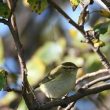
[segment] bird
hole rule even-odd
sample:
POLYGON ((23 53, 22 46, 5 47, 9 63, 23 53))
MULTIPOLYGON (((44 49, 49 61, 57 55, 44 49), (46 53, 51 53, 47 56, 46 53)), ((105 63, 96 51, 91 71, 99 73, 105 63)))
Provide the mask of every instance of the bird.
POLYGON ((55 99, 63 97, 65 95, 71 91, 74 90, 75 87, 76 77, 77 72, 80 67, 76 66, 74 63, 70 62, 63 62, 63 63, 56 67, 55 69, 51 70, 51 71, 42 81, 38 89, 35 90, 35 91, 39 89, 42 93, 43 92, 46 96, 47 97, 51 99, 55 99))

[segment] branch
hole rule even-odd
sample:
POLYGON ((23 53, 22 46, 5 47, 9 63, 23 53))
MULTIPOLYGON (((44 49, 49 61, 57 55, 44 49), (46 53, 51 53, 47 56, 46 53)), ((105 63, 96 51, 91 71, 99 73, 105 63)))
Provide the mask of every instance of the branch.
POLYGON ((76 90, 85 89, 89 88, 90 87, 99 82, 104 81, 102 82, 109 80, 110 80, 110 75, 108 70, 107 69, 103 69, 92 73, 88 73, 82 77, 77 80, 76 81, 76 88, 75 86, 76 90))
POLYGON ((109 74, 108 70, 106 69, 102 69, 95 72, 89 73, 88 73, 80 78, 79 78, 76 80, 76 84, 83 83, 83 81, 87 83, 88 82, 90 82, 101 77, 108 76, 109 74))
POLYGON ((110 1, 105 0, 101 0, 108 8, 110 11, 110 1))
POLYGON ((84 89, 86 89, 90 87, 99 82, 104 81, 110 80, 110 75, 106 76, 105 76, 97 79, 90 82, 89 82, 82 87, 84 89))
MULTIPOLYGON (((10 25, 8 25, 10 30, 12 34, 12 36, 14 40, 15 44, 18 54, 19 61, 21 69, 21 73, 23 76, 26 72, 26 65, 24 60, 23 51, 22 45, 20 41, 17 27, 16 23, 16 19, 14 13, 13 11, 13 13, 11 12, 12 13, 9 18, 8 20, 9 24, 10 25)), ((7 0, 9 8, 11 9, 9 10, 13 10, 13 7, 15 9, 14 5, 15 6, 17 6, 13 4, 12 0, 7 0)))
POLYGON ((4 91, 10 92, 14 91, 13 92, 20 94, 22 94, 22 92, 23 91, 12 88, 8 88, 10 87, 6 88, 5 87, 4 91))
POLYGON ((67 19, 69 23, 73 25, 80 33, 81 31, 81 33, 85 38, 86 39, 88 44, 91 45, 92 48, 94 52, 96 52, 100 59, 100 60, 105 67, 106 68, 109 70, 110 68, 110 64, 107 59, 104 55, 100 50, 101 49, 96 49, 94 46, 93 42, 91 40, 91 36, 86 34, 85 30, 71 19, 58 5, 54 2, 52 0, 48 0, 48 3, 51 5, 56 9, 57 9, 57 11, 61 14, 67 19))
MULTIPOLYGON (((110 88, 110 83, 106 84, 100 85, 97 87, 93 87, 86 90, 82 92, 83 93, 78 92, 74 95, 66 98, 65 99, 61 99, 46 103, 47 104, 41 105, 41 106, 39 110, 47 110, 51 108, 56 106, 60 106, 67 105, 72 102, 75 102, 80 99, 84 97, 89 95, 94 94, 101 92, 105 90, 109 90, 110 88)), ((37 110, 39 109, 34 109, 37 110)))
POLYGON ((20 65, 21 72, 23 83, 22 90, 22 94, 26 104, 29 110, 33 110, 33 106, 34 108, 33 104, 35 100, 35 98, 33 94, 33 92, 31 88, 27 79, 27 71, 26 64, 24 58, 24 54, 22 45, 19 38, 18 30, 16 22, 16 18, 14 13, 16 6, 17 0, 7 0, 8 6, 11 11, 10 15, 8 19, 8 25, 11 32, 12 36, 14 40, 17 51, 19 61, 20 65))
POLYGON ((85 33, 82 29, 82 27, 81 27, 76 23, 63 11, 56 3, 51 0, 47 0, 49 4, 53 6, 56 10, 66 18, 68 22, 72 25, 83 34, 85 33))

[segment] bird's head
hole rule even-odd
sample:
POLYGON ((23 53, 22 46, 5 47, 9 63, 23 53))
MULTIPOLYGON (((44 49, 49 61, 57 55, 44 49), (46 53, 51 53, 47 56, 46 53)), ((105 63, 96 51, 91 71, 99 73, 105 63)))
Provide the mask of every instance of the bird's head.
POLYGON ((71 62, 65 62, 55 68, 55 69, 52 70, 50 73, 51 75, 58 75, 60 73, 60 74, 62 73, 66 75, 66 74, 69 74, 70 73, 74 74, 77 73, 77 71, 80 67, 76 66, 74 63, 71 62), (65 74, 66 73, 66 74, 65 74))
POLYGON ((73 72, 78 70, 80 67, 76 66, 74 63, 70 62, 65 62, 61 64, 63 69, 65 70, 63 71, 68 71, 69 73, 69 71, 73 72))

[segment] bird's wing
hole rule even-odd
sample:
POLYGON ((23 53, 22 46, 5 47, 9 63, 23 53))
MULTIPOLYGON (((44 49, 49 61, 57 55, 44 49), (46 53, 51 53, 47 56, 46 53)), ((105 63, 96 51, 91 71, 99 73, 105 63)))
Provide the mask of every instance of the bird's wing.
POLYGON ((58 66, 54 69, 51 71, 49 75, 54 78, 60 74, 61 73, 61 69, 62 67, 61 66, 63 65, 60 65, 58 66))
POLYGON ((58 76, 58 75, 62 73, 60 72, 61 70, 59 65, 58 67, 57 67, 54 69, 48 74, 47 75, 41 82, 42 83, 40 84, 45 83, 52 80, 58 76))
POLYGON ((53 80, 47 76, 41 81, 41 84, 43 84, 51 80, 53 80))

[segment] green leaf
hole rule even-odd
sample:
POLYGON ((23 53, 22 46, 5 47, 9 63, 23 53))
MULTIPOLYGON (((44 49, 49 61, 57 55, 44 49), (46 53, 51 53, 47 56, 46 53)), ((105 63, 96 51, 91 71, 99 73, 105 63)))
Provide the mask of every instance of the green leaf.
POLYGON ((96 25, 95 27, 94 25, 94 30, 99 32, 101 34, 105 34, 108 30, 109 24, 110 26, 110 21, 102 23, 96 25))
POLYGON ((0 16, 4 18, 8 18, 10 13, 10 11, 7 5, 8 4, 6 4, 2 2, 0 2, 0 16))
POLYGON ((6 76, 7 72, 5 70, 1 69, 0 72, 0 90, 4 88, 6 84, 6 76))
POLYGON ((28 2, 32 10, 33 11, 34 11, 39 14, 40 14, 46 9, 48 5, 47 0, 28 0, 28 2))

